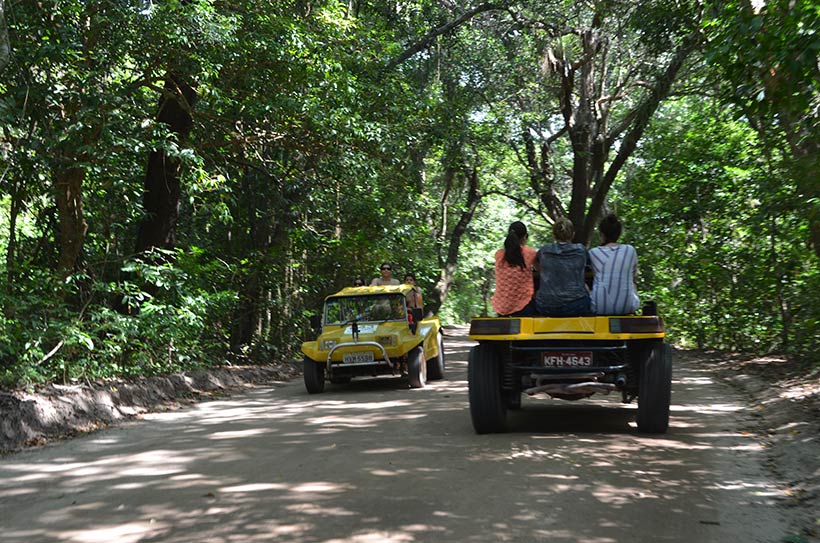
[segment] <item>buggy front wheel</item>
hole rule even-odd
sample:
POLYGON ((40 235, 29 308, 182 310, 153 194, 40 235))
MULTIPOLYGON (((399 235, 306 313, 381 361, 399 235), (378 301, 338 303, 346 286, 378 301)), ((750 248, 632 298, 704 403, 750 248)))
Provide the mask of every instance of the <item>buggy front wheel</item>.
POLYGON ((305 386, 308 393, 313 394, 323 392, 325 384, 325 364, 319 363, 309 358, 305 357, 304 359, 303 374, 305 386))
POLYGON ((425 386, 427 378, 427 368, 424 356, 423 348, 419 346, 415 348, 408 353, 407 369, 408 373, 408 377, 411 388, 422 388, 425 386))

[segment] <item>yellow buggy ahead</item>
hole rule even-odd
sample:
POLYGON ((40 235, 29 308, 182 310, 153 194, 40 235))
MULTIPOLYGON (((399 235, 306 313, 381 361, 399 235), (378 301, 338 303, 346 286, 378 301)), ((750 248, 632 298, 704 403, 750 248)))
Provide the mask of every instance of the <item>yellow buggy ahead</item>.
POLYGON ((411 290, 410 285, 349 287, 325 299, 320 321, 312 324, 321 331, 317 340, 303 342, 301 349, 304 355, 304 380, 307 391, 312 394, 323 392, 326 379, 335 384, 348 383, 353 377, 364 376, 393 375, 406 376, 412 389, 424 387, 427 381, 444 378, 445 364, 441 326, 438 317, 423 318, 420 308, 409 312, 406 306, 406 296, 411 290))
POLYGON ((469 338, 480 343, 470 351, 468 369, 470 412, 476 433, 504 432, 507 409, 520 409, 522 394, 534 395, 544 393, 558 399, 577 400, 599 393, 620 393, 623 403, 638 399, 637 425, 640 432, 663 433, 668 429, 671 394, 672 362, 671 346, 664 342, 665 332, 663 320, 656 315, 634 316, 629 315, 563 318, 535 317, 509 318, 472 318, 469 338))

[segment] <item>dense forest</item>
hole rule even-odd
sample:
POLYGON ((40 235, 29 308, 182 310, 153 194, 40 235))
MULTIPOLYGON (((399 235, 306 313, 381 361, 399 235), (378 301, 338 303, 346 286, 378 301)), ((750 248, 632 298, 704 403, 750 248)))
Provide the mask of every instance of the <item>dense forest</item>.
POLYGON ((359 277, 372 278, 383 261, 417 275, 429 307, 448 325, 488 314, 493 285, 493 255, 514 219, 529 224, 531 246, 551 241, 550 223, 568 216, 581 243, 597 244, 595 226, 604 213, 617 212, 625 224, 624 240, 639 249, 640 297, 657 301, 673 340, 681 346, 789 354, 796 362, 818 364, 820 313, 820 65, 820 10, 814 0, 501 0, 485 3, 455 0, 0 0, 0 380, 3 386, 165 372, 224 363, 258 363, 298 357, 298 348, 323 297, 359 277))

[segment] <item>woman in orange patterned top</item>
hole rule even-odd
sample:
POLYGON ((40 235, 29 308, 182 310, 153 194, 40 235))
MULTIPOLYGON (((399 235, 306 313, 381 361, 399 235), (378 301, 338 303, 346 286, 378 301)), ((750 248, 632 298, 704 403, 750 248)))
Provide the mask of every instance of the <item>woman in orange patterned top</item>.
POLYGON ((533 272, 538 270, 537 254, 535 249, 526 246, 528 235, 526 226, 519 220, 510 225, 503 249, 498 250, 495 254, 495 273, 496 287, 492 299, 493 309, 498 316, 533 316, 537 314, 533 299, 534 293, 533 272))

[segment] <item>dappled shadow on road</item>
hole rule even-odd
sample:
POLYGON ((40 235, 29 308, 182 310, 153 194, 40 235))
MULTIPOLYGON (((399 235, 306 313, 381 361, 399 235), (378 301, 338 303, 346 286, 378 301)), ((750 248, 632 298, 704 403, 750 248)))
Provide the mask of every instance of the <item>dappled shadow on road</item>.
POLYGON ((509 414, 510 433, 478 436, 471 429, 467 399, 466 354, 471 342, 454 336, 448 340, 448 380, 411 390, 401 378, 370 379, 329 387, 324 394, 307 395, 299 382, 276 388, 260 388, 238 397, 201 404, 193 409, 154 415, 123 430, 111 430, 60 446, 8 457, 0 468, 0 503, 4 541, 131 542, 312 542, 527 541, 583 542, 648 541, 771 541, 778 528, 764 511, 773 489, 748 463, 759 447, 752 438, 735 430, 741 408, 705 375, 690 367, 675 374, 673 419, 669 434, 657 437, 638 434, 634 424, 635 406, 625 406, 613 397, 575 403, 527 398, 523 410, 509 414))

